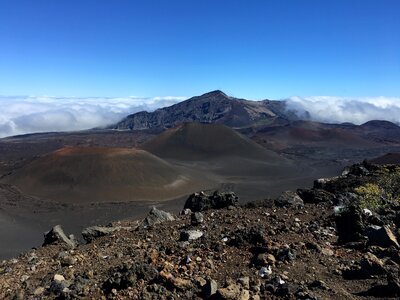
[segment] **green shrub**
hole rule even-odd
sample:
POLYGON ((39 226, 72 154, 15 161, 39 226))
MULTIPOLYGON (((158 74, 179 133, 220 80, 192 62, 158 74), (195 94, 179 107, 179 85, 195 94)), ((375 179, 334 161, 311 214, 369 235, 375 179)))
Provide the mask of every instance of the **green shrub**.
POLYGON ((368 183, 364 185, 357 187, 354 191, 360 196, 360 200, 359 204, 360 208, 366 208, 374 210, 381 208, 385 205, 385 202, 382 196, 383 195, 383 191, 382 190, 377 184, 368 183))

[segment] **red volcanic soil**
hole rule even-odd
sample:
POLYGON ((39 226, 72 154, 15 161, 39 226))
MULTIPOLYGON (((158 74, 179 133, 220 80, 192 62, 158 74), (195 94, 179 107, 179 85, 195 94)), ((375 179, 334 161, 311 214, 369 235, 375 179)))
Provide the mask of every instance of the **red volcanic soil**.
POLYGON ((186 123, 166 131, 147 142, 143 144, 142 148, 160 157, 186 161, 230 157, 237 157, 262 160, 265 161, 284 162, 284 159, 275 153, 267 150, 248 138, 243 136, 234 130, 223 125, 195 123, 186 123))
POLYGON ((4 179, 5 182, 15 185, 25 193, 56 201, 101 202, 114 202, 144 200, 164 200, 180 196, 197 190, 203 187, 206 180, 197 178, 193 173, 173 165, 143 150, 123 148, 79 147, 65 147, 36 160, 16 171, 4 179))
POLYGON ((383 165, 386 164, 400 164, 400 153, 389 153, 371 160, 370 161, 371 163, 383 165))

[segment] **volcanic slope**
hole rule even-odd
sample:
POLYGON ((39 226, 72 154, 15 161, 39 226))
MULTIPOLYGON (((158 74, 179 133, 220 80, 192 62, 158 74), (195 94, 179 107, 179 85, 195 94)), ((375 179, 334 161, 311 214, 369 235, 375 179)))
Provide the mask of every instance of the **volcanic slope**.
POLYGON ((43 198, 52 200, 84 203, 93 202, 116 202, 150 200, 154 201, 165 200, 181 196, 206 187, 210 187, 210 182, 194 172, 173 165, 143 150, 123 148, 94 148, 66 147, 35 160, 3 179, 5 182, 15 185, 25 193, 43 198))
POLYGON ((142 148, 160 157, 186 161, 203 159, 207 160, 234 156, 248 159, 261 160, 265 162, 276 163, 282 163, 287 161, 274 152, 267 150, 246 137, 226 126, 215 124, 189 123, 184 123, 162 133, 144 144, 142 148))
POLYGON ((365 148, 374 147, 378 146, 375 142, 363 136, 357 126, 352 124, 327 124, 309 121, 295 121, 288 125, 277 127, 268 127, 258 130, 252 137, 253 140, 269 149, 281 150, 286 148, 298 146, 313 147, 317 146, 322 147, 358 148, 365 148))
POLYGON ((223 125, 194 123, 186 123, 168 130, 142 145, 144 149, 172 163, 202 171, 209 176, 218 176, 221 188, 226 188, 234 191, 243 199, 247 201, 261 197, 265 197, 265 195, 291 188, 293 184, 293 178, 308 177, 303 175, 311 173, 309 169, 305 170, 303 166, 285 158, 272 151, 266 149, 232 129, 223 125))

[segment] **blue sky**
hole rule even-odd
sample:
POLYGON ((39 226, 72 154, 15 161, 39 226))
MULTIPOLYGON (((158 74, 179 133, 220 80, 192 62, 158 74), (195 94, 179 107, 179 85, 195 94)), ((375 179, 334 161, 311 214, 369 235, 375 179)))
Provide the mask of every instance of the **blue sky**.
POLYGON ((256 99, 279 99, 295 95, 302 96, 324 95, 357 97, 384 96, 400 97, 400 1, 380 0, 318 1, 314 0, 282 1, 215 1, 194 1, 76 0, 40 1, 0 0, 0 95, 28 95, 116 97, 135 96, 143 97, 166 96, 192 96, 216 89, 221 89, 234 96, 256 99))

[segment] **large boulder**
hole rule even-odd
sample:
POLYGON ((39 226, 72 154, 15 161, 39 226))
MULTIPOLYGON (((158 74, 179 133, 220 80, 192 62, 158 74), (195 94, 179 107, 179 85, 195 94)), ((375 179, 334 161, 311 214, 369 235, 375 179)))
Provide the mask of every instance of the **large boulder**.
POLYGON ((320 178, 314 181, 314 183, 313 187, 316 189, 325 189, 330 185, 336 182, 339 178, 337 175, 336 177, 324 178, 320 178))
POLYGON ((279 207, 293 207, 300 208, 304 206, 304 202, 303 201, 295 192, 289 191, 285 191, 274 201, 275 205, 279 207))
POLYGON ((399 250, 400 246, 395 236, 387 225, 381 226, 371 225, 369 226, 368 226, 366 230, 366 234, 368 238, 368 242, 370 245, 374 245, 382 247, 389 247, 393 246, 397 248, 399 250))
POLYGON ((152 226, 166 221, 173 221, 176 219, 170 213, 160 210, 153 206, 152 208, 144 220, 143 219, 142 225, 146 227, 148 226, 152 226))
POLYGON ((57 245, 63 245, 67 246, 71 248, 75 248, 78 244, 74 236, 72 235, 71 235, 67 237, 62 228, 61 225, 56 225, 49 231, 45 233, 44 234, 44 239, 43 246, 52 245, 56 244, 57 245))
POLYGON ((382 275, 386 273, 384 262, 371 253, 367 252, 364 256, 360 261, 356 262, 348 268, 343 271, 343 278, 353 280, 356 279, 364 279, 373 278, 377 276, 382 275))
POLYGON ((189 209, 193 212, 197 212, 206 210, 211 209, 218 209, 225 208, 231 206, 237 206, 239 198, 232 192, 220 192, 216 191, 211 195, 207 194, 204 192, 195 193, 189 196, 184 205, 184 209, 189 209))
POLYGON ((340 243, 356 242, 362 240, 365 229, 365 223, 364 223, 362 210, 358 207, 354 205, 351 205, 342 209, 335 217, 336 226, 340 243))
POLYGON ((324 190, 318 189, 299 189, 298 188, 297 193, 302 200, 306 203, 319 204, 317 203, 333 201, 335 197, 334 194, 331 193, 324 190))

